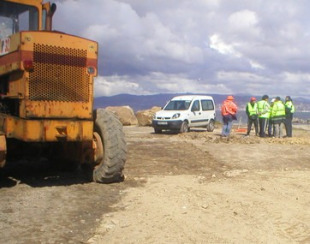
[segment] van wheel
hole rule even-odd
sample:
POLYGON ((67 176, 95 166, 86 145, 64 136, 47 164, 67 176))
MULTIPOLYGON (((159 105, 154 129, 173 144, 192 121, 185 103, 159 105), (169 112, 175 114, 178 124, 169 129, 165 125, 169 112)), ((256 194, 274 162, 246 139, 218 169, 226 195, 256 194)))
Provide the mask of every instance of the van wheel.
POLYGON ((184 133, 189 132, 189 128, 188 123, 187 121, 183 121, 183 122, 180 128, 180 133, 184 133))
POLYGON ((210 120, 209 124, 207 126, 207 131, 209 132, 213 132, 215 128, 215 124, 214 120, 210 120))

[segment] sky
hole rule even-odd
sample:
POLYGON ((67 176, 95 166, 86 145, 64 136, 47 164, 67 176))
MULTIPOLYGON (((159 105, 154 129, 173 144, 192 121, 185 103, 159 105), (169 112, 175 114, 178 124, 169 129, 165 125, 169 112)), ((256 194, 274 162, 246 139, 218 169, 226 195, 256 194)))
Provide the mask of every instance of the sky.
POLYGON ((97 41, 99 45, 98 75, 95 80, 95 96, 111 96, 124 93, 136 95, 145 95, 165 93, 233 94, 281 96, 303 97, 307 98, 310 91, 310 21, 309 13, 310 0, 255 0, 250 1, 240 0, 61 0, 56 0, 57 10, 54 16, 53 29, 97 41))

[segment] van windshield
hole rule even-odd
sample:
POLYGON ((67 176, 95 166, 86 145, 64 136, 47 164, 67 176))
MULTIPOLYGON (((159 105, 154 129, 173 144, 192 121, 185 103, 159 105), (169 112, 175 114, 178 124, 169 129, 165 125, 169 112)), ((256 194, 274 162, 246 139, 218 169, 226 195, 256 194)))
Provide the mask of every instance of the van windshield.
POLYGON ((164 110, 187 110, 189 107, 191 103, 191 100, 174 100, 170 101, 165 107, 164 110))

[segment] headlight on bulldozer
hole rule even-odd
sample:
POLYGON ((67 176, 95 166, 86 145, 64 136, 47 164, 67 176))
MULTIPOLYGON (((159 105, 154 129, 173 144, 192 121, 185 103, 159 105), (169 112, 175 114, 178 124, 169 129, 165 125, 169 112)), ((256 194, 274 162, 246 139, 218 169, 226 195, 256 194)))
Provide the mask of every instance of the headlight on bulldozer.
POLYGON ((95 70, 96 71, 94 67, 90 66, 86 68, 88 69, 87 70, 88 74, 92 75, 95 74, 95 70))

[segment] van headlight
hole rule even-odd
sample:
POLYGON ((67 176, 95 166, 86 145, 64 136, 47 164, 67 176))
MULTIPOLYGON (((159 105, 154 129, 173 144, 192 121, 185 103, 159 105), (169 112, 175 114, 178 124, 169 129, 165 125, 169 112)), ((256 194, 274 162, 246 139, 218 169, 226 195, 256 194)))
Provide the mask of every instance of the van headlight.
POLYGON ((177 113, 173 115, 172 118, 173 119, 179 118, 180 117, 180 113, 177 113))

